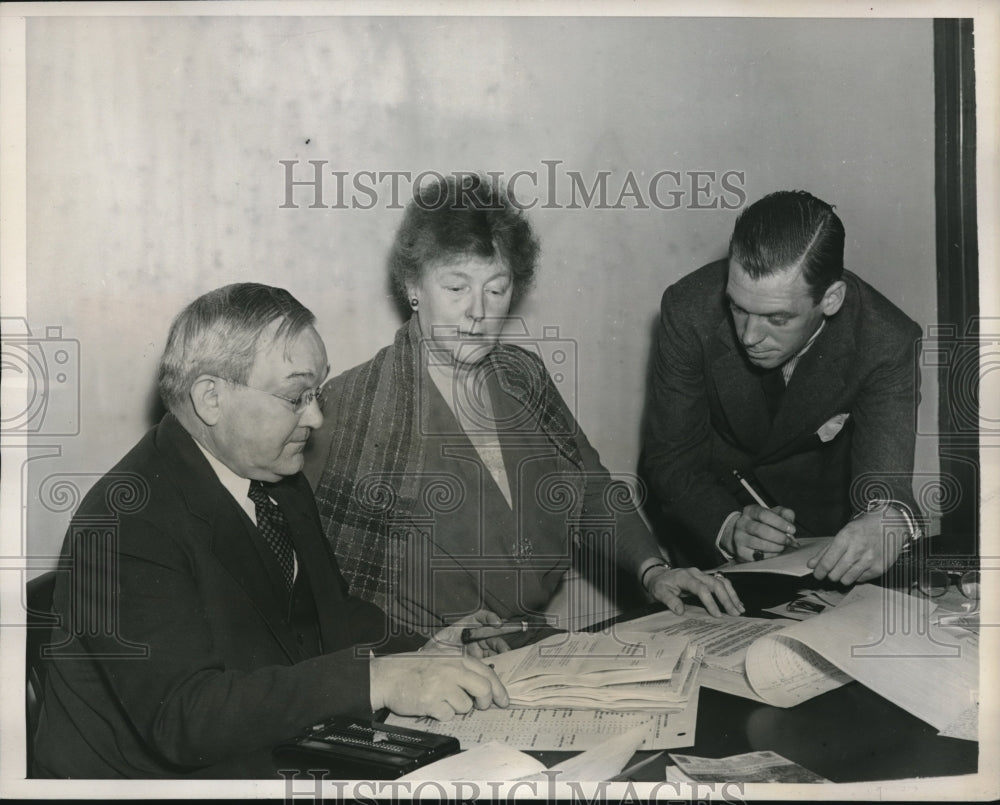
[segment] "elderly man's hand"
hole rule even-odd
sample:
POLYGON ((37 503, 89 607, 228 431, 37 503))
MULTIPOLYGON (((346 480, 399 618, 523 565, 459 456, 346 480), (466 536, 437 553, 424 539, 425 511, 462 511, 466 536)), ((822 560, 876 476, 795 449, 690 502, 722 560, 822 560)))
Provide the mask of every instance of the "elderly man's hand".
POLYGON ((682 614, 685 609, 680 597, 682 592, 689 592, 698 596, 706 610, 713 616, 721 615, 719 603, 729 615, 741 615, 745 609, 729 580, 720 574, 709 575, 695 568, 668 568, 664 567, 651 569, 646 575, 646 589, 658 601, 664 604, 675 614, 682 614))
POLYGON ((848 585, 881 576, 896 561, 906 536, 900 528, 884 527, 883 514, 885 509, 866 513, 852 520, 841 529, 825 550, 810 559, 807 563, 816 578, 821 580, 827 578, 833 582, 848 585))
POLYGON ((370 697, 373 710, 387 707, 398 715, 429 716, 439 720, 449 720, 457 714, 464 714, 475 708, 486 709, 493 705, 506 708, 510 702, 508 694, 494 671, 479 660, 469 656, 435 656, 415 652, 373 658, 370 662, 370 697))

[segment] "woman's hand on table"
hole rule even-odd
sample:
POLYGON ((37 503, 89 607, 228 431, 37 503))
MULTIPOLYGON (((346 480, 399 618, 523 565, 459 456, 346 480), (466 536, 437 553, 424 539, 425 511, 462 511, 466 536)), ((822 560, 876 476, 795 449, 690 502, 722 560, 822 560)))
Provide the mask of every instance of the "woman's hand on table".
POLYGON ((684 592, 696 595, 709 613, 714 616, 721 616, 723 609, 727 614, 736 616, 744 614, 745 609, 729 580, 720 574, 707 574, 695 568, 669 568, 662 565, 651 569, 646 573, 644 581, 647 590, 653 598, 664 604, 675 614, 683 614, 685 608, 680 596, 684 592))

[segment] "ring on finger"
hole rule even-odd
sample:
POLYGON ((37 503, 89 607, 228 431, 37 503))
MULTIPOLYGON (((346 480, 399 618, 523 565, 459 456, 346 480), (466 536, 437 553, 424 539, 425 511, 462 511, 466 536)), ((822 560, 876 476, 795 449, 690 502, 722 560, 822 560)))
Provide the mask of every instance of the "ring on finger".
POLYGON ((752 558, 753 556, 753 561, 760 561, 764 559, 766 554, 761 550, 758 549, 753 551, 752 558))

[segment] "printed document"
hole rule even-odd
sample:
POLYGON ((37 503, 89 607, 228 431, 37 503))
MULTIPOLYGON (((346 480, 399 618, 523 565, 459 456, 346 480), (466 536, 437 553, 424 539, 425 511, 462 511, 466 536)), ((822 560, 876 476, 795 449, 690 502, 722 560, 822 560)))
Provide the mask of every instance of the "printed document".
POLYGON ((702 685, 782 707, 790 707, 856 679, 880 695, 951 737, 978 740, 979 638, 972 630, 938 625, 932 616, 937 606, 931 600, 864 583, 854 587, 837 606, 802 622, 723 617, 717 619, 690 612, 681 617, 665 611, 627 623, 628 628, 684 635, 706 651, 700 681, 702 685))
POLYGON ((939 730, 948 730, 951 736, 975 740, 977 733, 979 646, 978 635, 964 630, 933 625, 931 616, 936 604, 926 599, 871 585, 859 585, 834 609, 757 641, 749 650, 746 661, 747 677, 756 692, 769 702, 782 706, 792 706, 830 687, 835 674, 848 675, 939 730))
POLYGON ((684 710, 679 712, 659 713, 553 708, 493 708, 473 711, 448 721, 438 721, 429 717, 407 717, 390 715, 385 723, 457 737, 464 748, 499 740, 513 748, 524 750, 547 751, 553 750, 580 751, 600 746, 611 736, 619 735, 641 726, 643 741, 639 748, 643 750, 655 750, 688 747, 694 745, 699 691, 696 685, 684 710))
POLYGON ((696 607, 687 607, 684 615, 677 615, 669 611, 658 612, 617 626, 623 633, 636 632, 656 633, 666 636, 684 637, 704 649, 704 666, 743 674, 745 657, 748 649, 753 642, 764 635, 780 631, 789 625, 790 621, 724 615, 714 618, 704 610, 696 607))

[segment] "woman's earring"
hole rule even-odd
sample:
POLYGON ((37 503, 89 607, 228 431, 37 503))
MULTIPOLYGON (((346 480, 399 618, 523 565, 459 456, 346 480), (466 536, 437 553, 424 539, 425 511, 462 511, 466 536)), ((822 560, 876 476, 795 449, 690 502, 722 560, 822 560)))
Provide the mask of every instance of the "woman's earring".
POLYGON ((419 304, 419 300, 415 297, 413 297, 409 300, 410 302, 411 309, 415 310, 417 309, 419 304))

